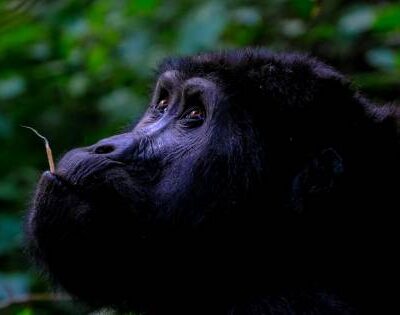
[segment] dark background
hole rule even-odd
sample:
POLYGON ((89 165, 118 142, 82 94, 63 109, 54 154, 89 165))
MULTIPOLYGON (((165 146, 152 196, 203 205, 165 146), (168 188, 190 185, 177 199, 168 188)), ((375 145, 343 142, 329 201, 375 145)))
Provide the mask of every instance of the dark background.
POLYGON ((48 137, 56 157, 74 146, 83 146, 120 131, 141 114, 149 99, 149 88, 154 68, 163 57, 224 48, 251 46, 266 46, 275 51, 294 50, 306 52, 318 57, 347 74, 367 96, 378 101, 398 101, 400 89, 400 1, 345 1, 333 0, 323 1, 301 0, 241 1, 235 0, 225 1, 97 0, 52 0, 0 0, 0 314, 76 314, 83 311, 67 302, 55 302, 48 287, 34 272, 23 255, 21 223, 35 184, 41 172, 48 168, 43 143, 29 131, 21 128, 21 124, 33 126, 48 137))

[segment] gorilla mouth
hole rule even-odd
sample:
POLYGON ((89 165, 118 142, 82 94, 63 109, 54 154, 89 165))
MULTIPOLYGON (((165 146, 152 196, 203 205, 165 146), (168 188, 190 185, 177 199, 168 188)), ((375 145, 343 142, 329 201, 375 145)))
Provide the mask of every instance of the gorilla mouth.
POLYGON ((58 279, 58 275, 74 271, 78 274, 89 273, 93 270, 104 273, 110 258, 104 257, 104 252, 122 252, 122 249, 139 238, 140 229, 136 228, 140 219, 132 206, 132 199, 136 199, 135 196, 128 196, 123 188, 116 190, 115 181, 120 185, 132 185, 130 176, 120 167, 110 167, 110 161, 101 161, 87 170, 78 165, 74 171, 69 172, 57 171, 56 175, 46 170, 41 176, 31 210, 28 215, 25 225, 29 253, 40 268, 51 272, 55 278, 56 283, 60 282, 64 286, 68 279, 58 279), (74 172, 85 172, 86 176, 75 177, 74 172), (96 185, 92 185, 93 181, 97 181, 96 185), (116 242, 120 246, 115 246, 116 242))
POLYGON ((26 221, 26 228, 28 240, 34 240, 34 247, 41 252, 59 252, 62 247, 58 243, 70 242, 75 243, 87 239, 92 241, 100 235, 106 232, 111 233, 113 226, 117 227, 121 225, 121 221, 129 222, 132 227, 137 219, 140 208, 137 204, 139 189, 136 194, 132 187, 136 187, 127 171, 122 167, 123 163, 106 159, 98 159, 92 163, 87 160, 72 163, 63 159, 60 163, 55 174, 48 171, 44 172, 40 179, 33 202, 26 221))
MULTIPOLYGON (((124 170, 125 163, 108 158, 90 157, 83 159, 70 158, 67 154, 60 162, 55 174, 53 174, 61 180, 73 186, 79 186, 82 188, 89 186, 100 178, 105 176, 111 172, 118 168, 120 172, 124 170)), ((127 172, 124 172, 126 177, 127 172)))

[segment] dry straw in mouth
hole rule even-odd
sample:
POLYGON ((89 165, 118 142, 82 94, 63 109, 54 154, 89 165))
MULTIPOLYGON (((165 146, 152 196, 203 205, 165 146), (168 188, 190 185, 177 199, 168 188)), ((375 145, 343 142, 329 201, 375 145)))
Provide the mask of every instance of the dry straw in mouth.
POLYGON ((46 151, 48 161, 50 170, 51 173, 55 173, 55 166, 53 158, 51 149, 48 141, 47 138, 42 135, 35 129, 31 127, 27 126, 21 125, 21 127, 29 129, 32 131, 39 137, 43 140, 44 140, 46 151))

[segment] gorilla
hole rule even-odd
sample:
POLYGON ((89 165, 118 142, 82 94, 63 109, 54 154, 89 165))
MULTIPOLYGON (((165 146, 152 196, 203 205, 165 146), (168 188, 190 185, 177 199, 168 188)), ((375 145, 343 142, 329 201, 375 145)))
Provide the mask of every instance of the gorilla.
POLYGON ((296 53, 275 53, 258 47, 165 59, 159 66, 149 106, 139 122, 124 132, 102 140, 91 146, 71 150, 61 158, 54 173, 43 172, 26 218, 25 230, 28 250, 37 267, 47 276, 49 281, 92 309, 107 307, 146 314, 382 314, 389 313, 396 301, 394 290, 398 247, 395 214, 398 204, 400 109, 393 104, 377 105, 362 96, 345 77, 327 65, 307 55, 296 53))

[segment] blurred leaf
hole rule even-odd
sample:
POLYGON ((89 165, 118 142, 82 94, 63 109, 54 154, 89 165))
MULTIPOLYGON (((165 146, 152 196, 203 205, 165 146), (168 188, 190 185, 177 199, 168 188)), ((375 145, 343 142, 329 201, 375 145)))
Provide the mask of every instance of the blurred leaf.
POLYGON ((30 308, 24 308, 24 309, 16 313, 16 315, 33 315, 34 313, 32 309, 30 308))
MULTIPOLYGON (((97 1, 93 1, 89 10, 85 10, 86 14, 81 17, 91 22, 91 24, 98 24, 104 22, 104 18, 107 13, 108 12, 112 12, 115 5, 121 5, 121 1, 110 1, 101 0, 97 1)), ((78 16, 80 16, 79 13, 78 16)))
POLYGON ((17 186, 16 188, 15 182, 7 182, 6 180, 2 180, 1 182, 0 180, 0 200, 6 201, 10 201, 17 200, 19 196, 17 186))
POLYGON ((81 18, 77 18, 67 23, 64 29, 66 33, 66 36, 68 36, 71 38, 76 39, 80 39, 84 38, 90 34, 90 31, 88 23, 85 19, 81 18))
POLYGON ((371 29, 374 23, 375 19, 375 13, 371 7, 367 6, 357 6, 349 11, 344 15, 340 18, 338 26, 339 26, 339 30, 345 34, 350 35, 357 35, 361 33, 371 29))
POLYGON ((29 287, 31 280, 29 276, 25 274, 19 273, 14 273, 8 274, 0 273, 0 300, 8 298, 12 296, 19 295, 24 295, 29 293, 29 287))
POLYGON ((289 20, 284 20, 281 25, 282 33, 288 37, 296 37, 301 35, 305 33, 306 29, 306 27, 303 21, 299 19, 293 19, 289 20))
POLYGON ((159 0, 136 0, 134 1, 130 1, 130 3, 128 6, 128 12, 131 14, 138 14, 136 13, 145 14, 149 14, 153 12, 159 4, 159 0))
POLYGON ((8 176, 3 176, 0 180, 0 201, 5 201, 9 202, 18 200, 26 196, 23 192, 27 185, 31 187, 36 176, 36 171, 29 167, 20 167, 18 168, 14 168, 12 173, 8 174, 8 176))
POLYGON ((373 25, 374 30, 379 31, 387 31, 396 30, 400 31, 400 5, 398 4, 394 4, 390 5, 387 5, 377 10, 376 11, 376 19, 374 24, 373 25))
POLYGON ((7 78, 1 79, 0 82, 0 100, 8 100, 18 96, 24 92, 26 88, 26 82, 22 76, 16 75, 14 75, 7 78))
MULTIPOLYGON (((0 58, 2 53, 12 50, 20 50, 21 47, 29 44, 41 39, 46 33, 46 29, 42 26, 37 24, 30 24, 28 28, 24 25, 20 25, 7 32, 2 32, 0 38, 0 58)), ((23 51, 20 53, 22 54, 25 52, 23 51)))
POLYGON ((107 65, 108 53, 105 47, 104 47, 100 45, 96 45, 89 51, 88 56, 87 62, 89 69, 92 73, 97 74, 105 69, 107 65))
POLYGON ((262 18, 261 14, 257 10, 256 8, 250 7, 240 7, 242 8, 238 8, 233 11, 232 16, 233 20, 240 24, 244 25, 251 26, 255 25, 261 22, 262 18))
POLYGON ((307 31, 307 40, 312 42, 316 42, 322 40, 326 40, 331 39, 336 35, 336 31, 334 26, 327 24, 322 24, 314 27, 308 30, 307 31))
POLYGON ((307 18, 311 16, 312 13, 314 8, 317 4, 317 1, 311 0, 290 0, 290 4, 295 10, 298 15, 303 18, 307 18))
POLYGON ((389 49, 385 48, 376 48, 369 50, 366 54, 366 58, 369 64, 377 68, 381 69, 385 71, 395 71, 396 69, 396 56, 395 52, 389 49))
POLYGON ((66 62, 73 66, 77 66, 83 63, 84 59, 84 51, 80 48, 73 48, 68 50, 67 50, 65 54, 66 56, 66 62))
POLYGON ((39 42, 32 45, 31 50, 31 56, 35 59, 40 60, 44 60, 49 58, 51 52, 51 48, 50 48, 48 43, 44 42, 39 42))
POLYGON ((396 93, 398 92, 398 88, 400 85, 400 73, 396 72, 384 74, 380 72, 369 72, 367 73, 361 73, 352 75, 353 80, 360 86, 363 88, 367 88, 375 91, 386 88, 391 89, 397 87, 396 93))
POLYGON ((108 119, 120 122, 125 124, 133 120, 139 113, 138 109, 140 109, 143 105, 143 101, 139 97, 132 93, 129 89, 125 88, 120 88, 103 97, 99 103, 99 110, 107 115, 108 119))
POLYGON ((148 70, 142 68, 145 63, 146 63, 147 53, 149 50, 151 42, 150 41, 151 35, 145 31, 140 32, 136 32, 131 34, 121 41, 121 43, 119 46, 119 53, 121 57, 123 62, 131 68, 135 69, 139 72, 143 72, 143 70, 148 73, 148 70))
POLYGON ((188 53, 200 50, 216 48, 218 39, 222 33, 228 21, 228 19, 225 8, 221 2, 206 2, 195 10, 190 12, 184 19, 179 29, 177 47, 178 45, 178 51, 182 53, 188 53))
POLYGON ((0 138, 9 138, 12 134, 12 128, 10 120, 4 115, 3 116, 0 112, 0 138))
POLYGON ((16 249, 20 244, 21 239, 20 238, 21 225, 20 221, 11 215, 1 214, 0 217, 0 255, 5 255, 9 251, 16 249))
POLYGON ((69 80, 67 88, 70 94, 75 97, 80 96, 82 96, 87 90, 89 86, 89 79, 85 73, 78 73, 73 76, 69 80))

